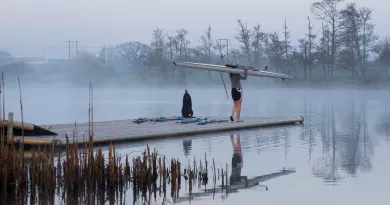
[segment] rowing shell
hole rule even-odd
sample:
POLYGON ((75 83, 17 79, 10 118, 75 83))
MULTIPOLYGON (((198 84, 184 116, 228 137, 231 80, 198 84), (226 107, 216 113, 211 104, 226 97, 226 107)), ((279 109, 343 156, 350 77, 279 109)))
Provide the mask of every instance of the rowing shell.
MULTIPOLYGON (((188 62, 183 62, 173 61, 174 65, 189 68, 199 69, 213 71, 223 72, 237 74, 245 74, 245 70, 243 69, 236 69, 230 66, 223 65, 207 64, 188 62)), ((280 73, 270 72, 266 71, 262 71, 248 70, 246 74, 251 76, 266 77, 274 78, 291 79, 295 79, 295 76, 292 76, 280 73)))

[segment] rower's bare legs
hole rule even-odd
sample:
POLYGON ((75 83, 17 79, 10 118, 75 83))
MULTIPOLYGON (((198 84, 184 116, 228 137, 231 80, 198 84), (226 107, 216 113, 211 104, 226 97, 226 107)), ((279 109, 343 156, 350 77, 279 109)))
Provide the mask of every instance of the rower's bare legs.
POLYGON ((231 115, 231 119, 233 118, 235 111, 236 113, 237 107, 237 103, 238 105, 237 101, 234 101, 234 102, 231 115))
POLYGON ((237 115, 236 120, 237 122, 241 122, 243 120, 240 119, 241 107, 242 100, 241 98, 238 102, 237 100, 237 106, 236 110, 237 108, 236 112, 237 110, 237 115))

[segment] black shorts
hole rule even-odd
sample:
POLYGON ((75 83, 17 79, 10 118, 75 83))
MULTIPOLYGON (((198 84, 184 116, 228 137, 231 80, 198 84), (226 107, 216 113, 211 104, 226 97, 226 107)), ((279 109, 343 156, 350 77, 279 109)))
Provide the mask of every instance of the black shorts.
POLYGON ((238 88, 232 88, 231 93, 233 101, 240 101, 238 100, 242 99, 242 91, 243 93, 242 89, 238 88))

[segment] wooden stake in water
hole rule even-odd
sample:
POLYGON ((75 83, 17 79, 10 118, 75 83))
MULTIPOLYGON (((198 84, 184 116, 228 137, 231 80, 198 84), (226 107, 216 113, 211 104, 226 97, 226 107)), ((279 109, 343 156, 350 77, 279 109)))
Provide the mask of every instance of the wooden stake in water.
POLYGON ((91 83, 89 83, 89 105, 88 116, 89 120, 87 121, 89 121, 88 125, 89 139, 90 141, 91 137, 91 133, 92 135, 91 130, 91 83))
MULTIPOLYGON (((0 153, 1 155, 1 150, 3 150, 4 140, 5 140, 4 137, 4 128, 5 130, 4 118, 1 116, 3 116, 2 114, 2 110, 0 109, 1 118, 1 122, 2 124, 0 132, 1 132, 0 135, 0 153)), ((0 101, 2 97, 1 94, 2 96, 2 90, 1 81, 0 83, 0 101)), ((1 106, 1 101, 0 104, 1 106)))
MULTIPOLYGON (((2 96, 3 94, 2 99, 3 100, 2 107, 2 120, 5 120, 5 102, 4 87, 4 74, 2 71, 2 88, 1 86, 2 92, 2 96)), ((2 136, 5 137, 5 126, 2 131, 2 136)))
POLYGON ((20 82, 20 78, 18 77, 19 90, 20 96, 20 104, 21 112, 22 128, 22 141, 24 145, 24 127, 23 112, 22 97, 21 87, 20 82))
POLYGON ((21 113, 22 129, 22 142, 20 146, 21 150, 22 148, 21 152, 22 156, 21 157, 21 165, 23 168, 24 162, 24 126, 23 113, 22 96, 20 81, 20 79, 18 76, 18 81, 20 97, 20 105, 21 113))
POLYGON ((94 125, 93 112, 94 114, 93 109, 93 86, 91 82, 91 119, 92 123, 91 125, 92 139, 94 134, 94 130, 93 127, 94 125))
POLYGON ((228 165, 226 162, 226 168, 225 173, 226 181, 225 179, 226 185, 226 194, 227 192, 228 178, 228 165))

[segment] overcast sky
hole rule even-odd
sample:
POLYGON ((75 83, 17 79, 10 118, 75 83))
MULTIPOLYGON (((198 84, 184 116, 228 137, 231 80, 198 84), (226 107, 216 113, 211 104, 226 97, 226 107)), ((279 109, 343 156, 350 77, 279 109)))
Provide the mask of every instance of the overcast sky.
MULTIPOLYGON (((104 45, 117 44, 128 41, 138 41, 149 44, 152 38, 152 30, 158 27, 173 35, 177 29, 183 28, 189 31, 189 40, 194 44, 198 44, 203 31, 211 24, 214 39, 219 38, 229 38, 233 40, 237 29, 236 19, 241 19, 248 22, 248 26, 252 27, 258 22, 262 27, 262 31, 282 33, 284 20, 286 18, 293 42, 306 32, 307 16, 311 16, 310 5, 315 0, 195 0, 191 1, 179 0, 66 0, 59 1, 46 0, 0 0, 0 48, 13 52, 15 56, 44 56, 50 58, 66 58, 68 54, 67 40, 79 40, 79 46, 93 52, 104 45)), ((390 16, 390 0, 356 0, 359 6, 366 6, 374 9, 373 18, 376 25, 376 33, 383 36, 390 32, 389 22, 390 16)), ((317 34, 321 27, 317 26, 313 29, 317 34)), ((238 43, 232 42, 232 47, 238 43)))

